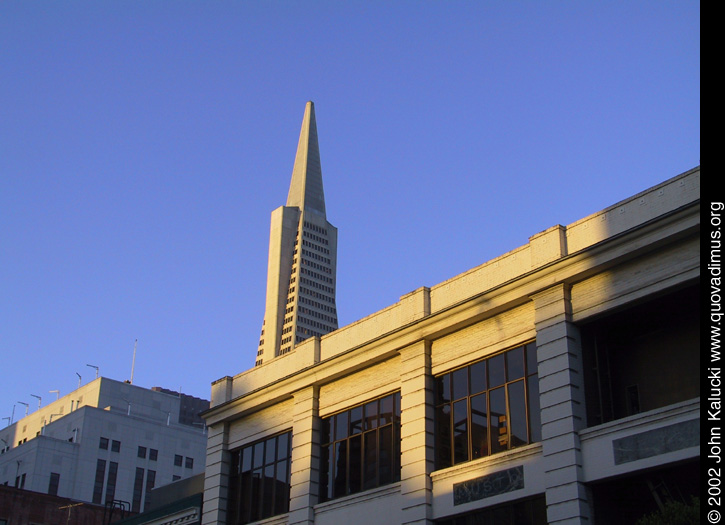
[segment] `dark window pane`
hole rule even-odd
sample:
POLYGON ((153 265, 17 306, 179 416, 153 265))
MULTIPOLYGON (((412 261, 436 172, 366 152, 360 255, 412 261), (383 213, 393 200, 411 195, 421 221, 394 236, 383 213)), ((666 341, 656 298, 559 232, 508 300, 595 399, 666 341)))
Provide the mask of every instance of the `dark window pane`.
POLYGON ((452 465, 451 419, 451 414, 450 405, 446 404, 437 408, 436 413, 437 432, 436 433, 436 444, 437 462, 438 468, 445 468, 452 465))
POLYGON ((509 433, 506 409, 505 388, 501 387, 490 391, 490 418, 491 440, 491 453, 496 453, 508 449, 509 433))
POLYGON ((364 431, 371 430, 377 428, 378 424, 378 400, 367 403, 364 407, 364 431))
POLYGON ((105 476, 106 461, 102 459, 98 459, 93 492, 92 501, 94 503, 100 504, 102 500, 104 480, 105 476))
POLYGON ((261 468, 252 471, 252 484, 251 499, 249 500, 250 512, 250 521, 257 521, 261 516, 261 506, 263 490, 263 473, 261 468))
POLYGON ((115 440, 113 440, 111 444, 111 451, 114 452, 120 452, 121 443, 119 441, 115 440))
POLYGON ((362 432, 362 420, 363 406, 357 406, 349 411, 350 413, 350 435, 354 435, 358 434, 362 432))
POLYGON ((182 466, 183 462, 183 456, 179 455, 175 455, 174 460, 174 465, 177 466, 182 466))
POLYGON ((287 511, 289 502, 289 475, 288 468, 289 464, 287 460, 283 460, 278 463, 276 467, 276 480, 275 495, 274 514, 279 514, 287 511))
POLYGON ((193 458, 189 457, 186 457, 185 460, 185 468, 189 469, 193 469, 193 462, 194 462, 193 458))
POLYGON ((274 492, 276 476, 275 475, 275 464, 265 466, 264 471, 262 505, 262 518, 273 516, 274 504, 274 492))
POLYGON ((453 399, 457 400, 467 396, 468 394, 468 368, 465 368, 454 371, 452 374, 452 379, 453 399))
POLYGON ((450 374, 446 374, 436 378, 436 403, 437 405, 451 401, 450 378, 450 374))
POLYGON ((149 460, 152 461, 157 461, 158 457, 158 450, 156 449, 150 449, 149 454, 149 460))
POLYGON ((330 498, 329 490, 330 470, 331 460, 330 456, 332 448, 330 445, 321 446, 320 478, 320 501, 323 502, 330 498))
POLYGON ((115 497, 116 481, 117 480, 118 464, 117 462, 110 462, 109 467, 108 476, 106 486, 106 491, 105 502, 108 503, 113 501, 115 497))
POLYGON ((529 416, 529 423, 531 435, 531 442, 537 442, 541 441, 541 430, 540 407, 539 392, 538 379, 538 375, 533 375, 528 377, 528 394, 529 416))
POLYGON ((379 461, 379 477, 381 485, 389 483, 393 480, 393 474, 392 470, 393 466, 393 457, 395 449, 393 445, 393 439, 392 424, 379 429, 379 446, 380 450, 379 461))
POLYGON ((276 449, 276 445, 277 441, 276 438, 270 438, 265 443, 265 465, 271 464, 275 462, 276 449))
POLYGON ((344 439, 348 437, 348 412, 343 412, 336 415, 335 418, 335 441, 339 440, 344 439))
POLYGON ((146 447, 140 446, 138 448, 137 457, 140 458, 146 458, 146 451, 147 451, 146 447))
POLYGON ((504 355, 502 354, 491 358, 488 360, 489 382, 489 387, 492 388, 502 385, 505 381, 504 355))
POLYGON ((528 443, 528 439, 524 385, 524 381, 521 380, 508 385, 509 408, 510 420, 510 430, 511 448, 523 445, 528 443))
POLYGON ((378 432, 368 432, 364 434, 364 442, 363 477, 363 489, 375 488, 378 484, 377 477, 377 442, 378 432))
POLYGON ((241 472, 249 472, 252 468, 252 447, 247 447, 242 450, 241 457, 241 472))
POLYGON ((381 426, 393 422, 393 417, 394 409, 392 396, 386 396, 380 400, 380 419, 379 423, 381 426))
POLYGON ((362 487, 362 435, 356 435, 349 440, 349 493, 352 494, 360 491, 362 487))
POLYGON ((285 433, 277 437, 277 459, 283 459, 289 457, 289 434, 285 433))
POLYGON ((466 398, 453 404, 453 428, 454 464, 469 460, 468 449, 468 402, 466 398))
POLYGON ((524 351, 523 346, 509 351, 505 355, 507 363, 507 372, 508 374, 507 381, 512 381, 524 377, 524 351))
POLYGON ((334 457, 333 480, 334 478, 333 497, 338 497, 346 495, 347 467, 347 441, 336 442, 334 446, 335 452, 334 457))
POLYGON ((99 441, 99 448, 105 450, 107 450, 109 445, 109 439, 104 437, 101 437, 99 441))
POLYGON ((472 448, 472 459, 483 457, 488 455, 488 418, 486 402, 487 395, 484 393, 471 398, 471 426, 472 448))
POLYGON ((135 472, 134 485, 132 496, 132 512, 139 512, 140 510, 142 495, 144 474, 145 472, 143 468, 137 467, 135 472))
POLYGON ((484 391, 487 387, 486 368, 486 361, 481 361, 470 366, 470 385, 471 395, 484 391))
POLYGON ((321 421, 321 434, 320 438, 321 440, 321 444, 327 444, 331 442, 330 428, 331 418, 323 418, 321 421))
POLYGON ((60 479, 60 474, 51 472, 50 477, 49 483, 48 494, 51 495, 56 496, 58 492, 59 481, 60 479))
POLYGON ((252 468, 256 469, 263 466, 264 452, 264 441, 256 443, 253 447, 253 459, 252 468))
POLYGON ((146 510, 149 504, 152 489, 155 487, 155 482, 156 472, 153 470, 148 470, 146 476, 144 507, 142 510, 146 510))

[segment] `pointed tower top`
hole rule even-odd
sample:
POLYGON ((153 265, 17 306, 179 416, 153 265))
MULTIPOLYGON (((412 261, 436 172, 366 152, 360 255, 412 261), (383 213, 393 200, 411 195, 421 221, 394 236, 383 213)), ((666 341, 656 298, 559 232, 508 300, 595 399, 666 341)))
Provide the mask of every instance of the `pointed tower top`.
POLYGON ((311 210, 320 214, 325 218, 326 214, 318 141, 317 129, 313 102, 309 101, 306 105, 298 145, 287 202, 287 206, 295 206, 303 210, 311 210))

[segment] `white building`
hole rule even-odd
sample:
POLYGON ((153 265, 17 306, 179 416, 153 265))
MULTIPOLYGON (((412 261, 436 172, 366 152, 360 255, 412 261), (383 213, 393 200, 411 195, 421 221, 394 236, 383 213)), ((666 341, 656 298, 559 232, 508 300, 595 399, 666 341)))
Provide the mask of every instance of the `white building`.
POLYGON ((572 224, 554 226, 532 236, 527 244, 433 287, 418 288, 389 307, 324 336, 307 339, 282 356, 213 383, 211 409, 203 415, 209 425, 203 524, 393 524, 630 523, 669 500, 683 500, 699 491, 699 283, 700 169, 696 168, 572 224))
POLYGON ((116 503, 134 511, 143 510, 145 500, 152 488, 202 472, 204 468, 206 437, 204 423, 184 424, 179 421, 191 421, 186 413, 208 403, 186 395, 151 390, 106 378, 97 379, 33 412, 0 431, 0 484, 101 504, 116 503))
POLYGON ((324 335, 338 328, 335 298, 337 250, 337 229, 327 221, 314 104, 308 101, 305 110, 286 205, 272 211, 271 220, 265 314, 255 364, 258 366, 290 351, 293 346, 310 337, 324 335))

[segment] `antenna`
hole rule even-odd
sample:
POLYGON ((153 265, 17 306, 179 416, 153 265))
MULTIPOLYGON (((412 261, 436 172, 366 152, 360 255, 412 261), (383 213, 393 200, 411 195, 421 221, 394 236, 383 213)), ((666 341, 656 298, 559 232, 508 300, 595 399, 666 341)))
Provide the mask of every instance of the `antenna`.
POLYGON ((42 408, 41 407, 41 404, 42 400, 41 396, 35 395, 30 393, 31 397, 34 397, 38 399, 38 409, 42 408))
POLYGON ((78 388, 82 387, 81 386, 81 376, 80 374, 76 372, 76 374, 78 377, 78 388))
POLYGON ((59 390, 52 390, 48 392, 51 393, 56 393, 56 400, 60 399, 59 398, 59 390))
POLYGON ((94 365, 88 364, 85 365, 88 367, 90 367, 95 369, 96 373, 96 379, 98 378, 99 374, 99 367, 94 365))
POLYGON ((136 338, 134 345, 133 357, 132 362, 132 368, 131 373, 130 384, 133 384, 134 371, 135 365, 135 361, 137 345, 137 340, 136 338))

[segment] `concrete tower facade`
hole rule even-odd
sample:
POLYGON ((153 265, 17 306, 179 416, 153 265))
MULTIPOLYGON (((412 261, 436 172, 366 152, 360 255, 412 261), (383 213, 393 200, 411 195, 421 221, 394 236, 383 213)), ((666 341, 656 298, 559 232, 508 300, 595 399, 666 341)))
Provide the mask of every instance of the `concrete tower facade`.
POLYGON ((257 366, 292 350, 294 345, 312 336, 321 336, 338 328, 335 300, 336 278, 337 230, 327 221, 314 105, 309 101, 306 106, 286 205, 272 211, 271 219, 265 314, 256 361, 257 366))

